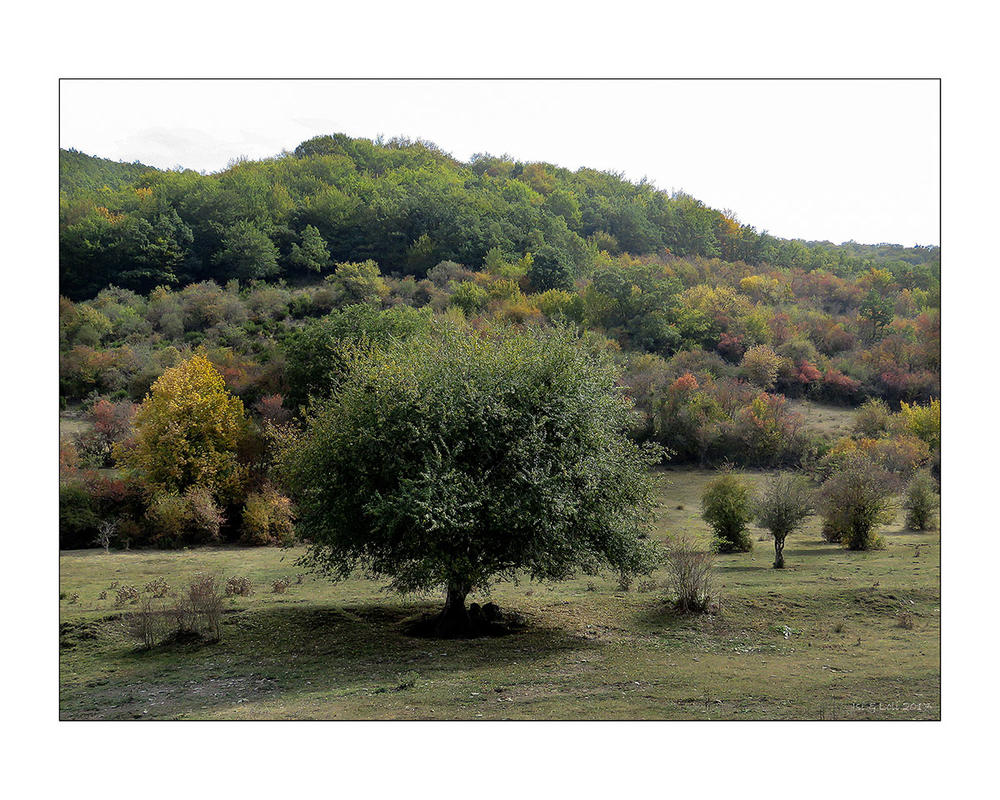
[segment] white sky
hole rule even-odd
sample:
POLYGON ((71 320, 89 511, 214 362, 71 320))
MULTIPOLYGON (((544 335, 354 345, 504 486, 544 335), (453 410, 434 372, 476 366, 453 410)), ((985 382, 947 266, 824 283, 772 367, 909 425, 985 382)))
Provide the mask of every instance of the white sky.
POLYGON ((276 154, 316 135, 337 132, 366 137, 403 135, 428 139, 463 161, 476 152, 507 153, 518 159, 547 161, 572 169, 582 166, 622 172, 632 181, 645 177, 660 188, 685 190, 715 208, 733 210, 740 221, 785 238, 934 245, 939 242, 939 114, 937 81, 69 81, 61 82, 61 146, 117 160, 138 161, 162 168, 181 166, 204 171, 220 170, 236 155, 257 158, 276 154))

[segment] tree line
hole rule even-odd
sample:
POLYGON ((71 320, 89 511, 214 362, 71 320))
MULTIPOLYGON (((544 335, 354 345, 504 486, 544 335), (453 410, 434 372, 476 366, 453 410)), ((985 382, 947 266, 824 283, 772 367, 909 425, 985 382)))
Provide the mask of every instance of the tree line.
POLYGON ((304 279, 329 271, 337 262, 375 260, 385 273, 421 277, 442 260, 478 267, 493 258, 516 262, 531 253, 535 261, 533 283, 539 289, 566 288, 589 271, 600 254, 697 256, 781 268, 822 269, 847 276, 878 265, 907 280, 927 281, 939 274, 939 249, 779 240, 683 193, 669 194, 646 182, 632 183, 617 174, 583 168, 573 171, 545 163, 525 163, 506 156, 476 155, 468 163, 458 161, 428 142, 397 139, 381 142, 336 135, 317 137, 271 159, 237 162, 221 172, 205 175, 189 170, 157 170, 60 150, 60 273, 62 294, 82 300, 111 285, 146 293, 160 285, 180 286, 201 280, 304 279))

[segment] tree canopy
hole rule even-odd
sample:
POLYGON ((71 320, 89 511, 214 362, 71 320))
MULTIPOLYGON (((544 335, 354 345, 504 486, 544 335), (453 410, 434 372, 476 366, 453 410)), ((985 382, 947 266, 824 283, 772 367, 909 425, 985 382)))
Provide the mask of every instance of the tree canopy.
POLYGON ((512 263, 536 253, 531 283, 539 289, 565 288, 602 253, 665 254, 856 274, 877 263, 917 285, 939 273, 939 250, 776 239, 685 194, 670 194, 646 182, 633 183, 616 174, 584 168, 573 171, 545 163, 530 163, 481 154, 464 164, 427 142, 398 139, 376 142, 335 134, 306 141, 292 152, 259 161, 242 160, 215 174, 151 169, 139 164, 121 164, 71 151, 60 151, 60 228, 62 293, 81 300, 112 284, 137 291, 196 281, 307 276, 323 270, 331 263, 376 261, 386 273, 405 273, 421 278, 442 259, 479 267, 491 253, 512 263))
POLYGON ((169 368, 156 381, 134 415, 134 440, 116 445, 116 453, 123 466, 139 475, 155 491, 174 494, 182 493, 192 487, 203 487, 217 497, 230 495, 240 477, 236 448, 245 425, 243 401, 227 392, 222 376, 204 355, 196 354, 174 368, 169 368))
POLYGON ((306 418, 304 433, 285 444, 279 471, 299 510, 298 531, 312 543, 311 562, 335 577, 345 577, 358 566, 370 574, 389 578, 391 587, 401 592, 445 588, 449 599, 438 623, 440 632, 459 635, 470 630, 465 595, 497 578, 513 578, 522 572, 536 579, 563 579, 577 570, 593 572, 605 567, 629 575, 646 569, 651 550, 643 540, 653 502, 647 467, 659 457, 651 448, 641 448, 626 436, 631 407, 620 391, 612 364, 566 329, 517 331, 496 327, 474 336, 440 323, 431 335, 392 341, 382 348, 355 353, 340 388, 327 400, 314 403, 306 418))

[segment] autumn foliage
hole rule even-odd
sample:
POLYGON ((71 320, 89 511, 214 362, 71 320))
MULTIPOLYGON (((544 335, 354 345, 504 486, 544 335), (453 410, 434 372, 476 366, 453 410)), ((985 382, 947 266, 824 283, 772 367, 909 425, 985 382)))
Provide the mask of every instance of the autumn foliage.
POLYGON ((168 369, 155 383, 135 414, 135 437, 131 447, 117 446, 115 452, 123 467, 139 476, 153 491, 179 494, 194 486, 206 487, 215 497, 230 497, 238 488, 243 473, 236 456, 237 444, 245 429, 246 419, 242 401, 227 391, 222 377, 205 356, 197 354, 176 367, 168 369))

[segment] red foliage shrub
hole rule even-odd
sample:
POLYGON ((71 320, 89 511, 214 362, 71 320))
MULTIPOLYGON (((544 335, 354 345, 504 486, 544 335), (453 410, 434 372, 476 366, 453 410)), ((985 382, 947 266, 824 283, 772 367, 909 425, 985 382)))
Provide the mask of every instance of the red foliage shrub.
POLYGON ((283 396, 279 394, 264 395, 253 407, 256 412, 261 416, 262 420, 276 424, 280 424, 288 421, 292 415, 291 411, 283 407, 283 396))
POLYGON ((822 382, 817 388, 817 393, 821 398, 832 402, 853 403, 860 400, 860 381, 851 378, 835 368, 828 368, 822 378, 822 382))
POLYGON ((675 394, 684 394, 698 390, 699 386, 697 379, 690 373, 685 373, 676 379, 671 385, 669 391, 675 394))
POLYGON ((798 365, 797 378, 802 384, 812 384, 823 379, 823 374, 812 364, 808 362, 803 362, 798 365))
POLYGON ((880 374, 878 380, 878 388, 889 402, 920 402, 925 403, 940 395, 940 382, 938 376, 928 371, 910 372, 900 369, 890 369, 880 374))
POLYGON ((129 401, 113 402, 101 397, 91 408, 89 414, 94 424, 95 430, 111 443, 120 441, 128 436, 131 431, 132 419, 136 410, 136 405, 129 401))
POLYGON ((772 336, 772 342, 775 347, 780 346, 794 337, 796 330, 789 315, 785 313, 780 313, 774 315, 769 321, 769 326, 772 336))
POLYGON ((60 441, 59 459, 59 470, 60 478, 62 479, 73 475, 79 466, 79 457, 77 449, 72 441, 65 439, 60 441))
POLYGON ((738 362, 743 356, 746 350, 746 347, 741 336, 727 333, 723 333, 720 338, 719 342, 716 349, 726 359, 733 362, 738 362))

